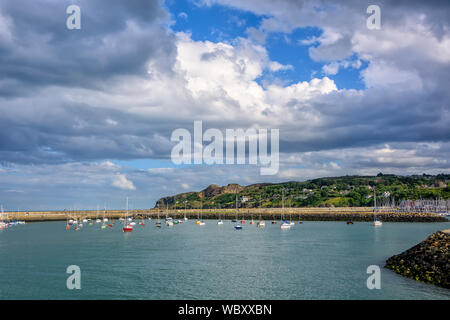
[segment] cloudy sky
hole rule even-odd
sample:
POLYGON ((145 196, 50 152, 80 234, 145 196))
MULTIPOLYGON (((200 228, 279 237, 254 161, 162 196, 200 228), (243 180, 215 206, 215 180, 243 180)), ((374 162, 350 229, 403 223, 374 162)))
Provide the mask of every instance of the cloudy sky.
POLYGON ((105 205, 110 208, 122 208, 128 195, 133 208, 150 208, 159 197, 203 188, 210 184, 272 182, 351 174, 393 173, 406 175, 420 173, 449 173, 450 137, 450 4, 446 1, 409 1, 194 0, 142 1, 138 0, 1 0, 0 6, 0 202, 7 210, 90 208, 105 205), (175 165, 171 160, 171 133, 178 128, 193 130, 193 120, 202 120, 204 128, 278 128, 280 132, 280 170, 276 176, 261 176, 258 165, 175 165), (81 29, 68 30, 66 8, 73 3, 81 8, 81 29), (367 29, 367 7, 372 4, 381 7, 381 30, 367 29))

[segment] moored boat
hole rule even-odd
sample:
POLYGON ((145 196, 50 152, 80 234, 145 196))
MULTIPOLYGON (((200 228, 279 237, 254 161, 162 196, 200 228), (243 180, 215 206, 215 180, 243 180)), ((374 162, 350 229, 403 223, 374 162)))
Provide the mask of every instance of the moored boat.
MULTIPOLYGON (((129 219, 125 219, 125 226, 123 228, 123 232, 132 232, 133 230, 133 226, 129 223, 129 219)), ((126 199, 126 213, 127 217, 126 218, 128 217, 128 196, 126 199)))
POLYGON ((378 219, 376 215, 377 210, 376 197, 376 192, 374 187, 374 227, 378 227, 382 226, 382 222, 379 220, 378 219))
POLYGON ((291 227, 290 223, 286 221, 283 221, 281 225, 280 224, 280 229, 290 229, 291 227))

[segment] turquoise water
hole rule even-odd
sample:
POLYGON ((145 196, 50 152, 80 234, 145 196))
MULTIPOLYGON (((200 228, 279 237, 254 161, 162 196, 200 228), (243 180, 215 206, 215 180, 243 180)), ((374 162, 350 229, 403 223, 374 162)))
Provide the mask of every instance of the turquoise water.
POLYGON ((112 228, 101 230, 100 225, 86 226, 78 231, 65 229, 65 222, 46 222, 21 225, 0 232, 0 299, 7 299, 450 299, 450 290, 420 283, 400 276, 383 268, 386 259, 415 245, 437 230, 450 228, 450 223, 385 223, 381 228, 375 228, 369 223, 357 222, 353 225, 347 225, 343 222, 306 222, 296 225, 290 230, 280 230, 278 225, 267 224, 265 230, 246 224, 243 230, 234 230, 232 222, 226 221, 220 227, 214 220, 206 220, 206 226, 197 226, 193 220, 171 227, 156 228, 153 221, 148 221, 145 227, 137 225, 133 233, 123 233, 118 223, 112 228), (70 265, 78 265, 81 270, 81 290, 68 290, 66 286, 66 268, 70 265), (365 271, 369 265, 379 265, 381 269, 381 290, 367 290, 366 282, 368 275, 365 271))

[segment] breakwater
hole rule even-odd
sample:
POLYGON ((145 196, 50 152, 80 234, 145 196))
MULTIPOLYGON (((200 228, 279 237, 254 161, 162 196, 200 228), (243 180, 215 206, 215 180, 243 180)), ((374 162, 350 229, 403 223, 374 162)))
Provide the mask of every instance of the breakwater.
MULTIPOLYGON (((236 214, 236 209, 205 209, 201 210, 195 209, 173 209, 166 211, 155 209, 150 209, 130 210, 128 215, 137 218, 157 218, 158 214, 162 218, 167 215, 176 218, 181 218, 185 216, 191 219, 199 218, 208 219, 235 219, 235 218, 248 220, 261 218, 267 220, 279 220, 284 213, 285 219, 311 221, 373 221, 374 217, 373 208, 363 207, 353 207, 351 208, 284 208, 263 208, 239 209, 236 214)), ((98 212, 95 210, 79 210, 69 212, 65 211, 15 212, 6 212, 5 215, 9 220, 21 220, 30 222, 37 221, 54 221, 78 218, 87 218, 94 219, 103 217, 103 212, 98 212)), ((388 222, 445 222, 449 220, 434 213, 409 213, 392 211, 377 212, 377 216, 381 221, 388 222)), ((105 217, 116 219, 125 215, 125 210, 108 210, 105 217)))
POLYGON ((420 281, 436 285, 450 289, 450 230, 443 231, 438 231, 430 236, 422 242, 404 252, 389 258, 386 262, 385 268, 390 269, 401 275, 420 281))

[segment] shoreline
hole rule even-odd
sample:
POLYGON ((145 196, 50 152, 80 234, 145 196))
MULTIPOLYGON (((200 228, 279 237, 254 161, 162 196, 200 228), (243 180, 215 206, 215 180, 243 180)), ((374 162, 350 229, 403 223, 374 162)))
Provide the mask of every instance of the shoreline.
MULTIPOLYGON (((373 208, 360 207, 346 208, 284 208, 284 214, 287 219, 293 220, 314 221, 363 221, 368 222, 374 220, 373 208)), ((68 212, 61 211, 21 212, 5 212, 8 220, 19 220, 28 222, 49 221, 62 221, 75 218, 87 218, 94 219, 103 217, 103 212, 94 210, 81 210, 68 212)), ((164 218, 167 214, 171 217, 177 219, 183 218, 185 214, 188 219, 197 219, 200 215, 205 219, 223 219, 228 220, 236 218, 236 209, 208 209, 198 210, 199 209, 176 210, 172 209, 167 211, 159 211, 160 218, 164 218)), ((385 222, 449 222, 450 220, 435 213, 413 213, 392 211, 377 211, 377 218, 385 222)), ((238 209, 238 219, 243 220, 258 220, 260 215, 263 220, 280 220, 283 210, 282 208, 265 208, 261 209, 255 208, 238 209)), ((158 209, 150 209, 144 210, 129 210, 129 216, 137 218, 158 218, 158 209)), ((105 217, 115 219, 125 216, 126 210, 108 210, 105 217)))

